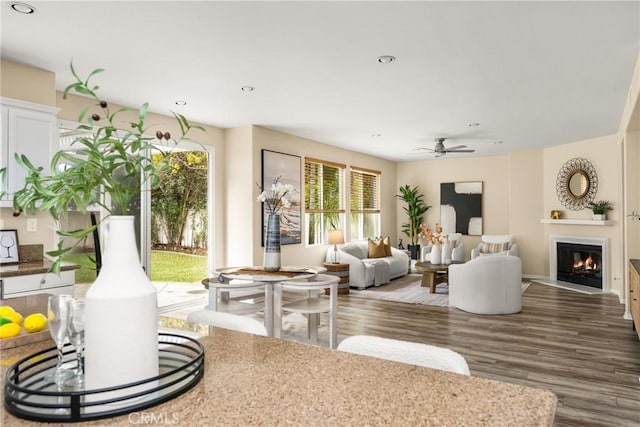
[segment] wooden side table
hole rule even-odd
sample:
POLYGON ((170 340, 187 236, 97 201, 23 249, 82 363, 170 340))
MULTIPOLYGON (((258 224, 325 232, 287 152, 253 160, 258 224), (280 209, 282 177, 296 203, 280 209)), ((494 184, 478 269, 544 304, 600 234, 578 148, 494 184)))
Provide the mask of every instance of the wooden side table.
MULTIPOLYGON (((323 265, 327 270, 327 274, 333 275, 339 277, 340 279, 338 286, 338 295, 349 295, 349 264, 343 263, 324 263, 323 265)), ((325 289, 325 293, 329 295, 329 289, 325 289)))

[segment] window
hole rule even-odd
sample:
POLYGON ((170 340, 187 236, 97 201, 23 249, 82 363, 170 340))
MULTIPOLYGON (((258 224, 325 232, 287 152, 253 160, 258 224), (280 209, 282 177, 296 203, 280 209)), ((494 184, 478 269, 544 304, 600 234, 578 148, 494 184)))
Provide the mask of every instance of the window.
POLYGON ((380 179, 381 172, 355 167, 351 167, 350 172, 350 203, 351 213, 350 232, 351 240, 359 240, 380 235, 380 210, 379 201, 380 179))
POLYGON ((327 243, 327 230, 341 228, 344 221, 343 188, 345 165, 311 158, 305 158, 305 224, 307 231, 307 243, 311 245, 327 243))

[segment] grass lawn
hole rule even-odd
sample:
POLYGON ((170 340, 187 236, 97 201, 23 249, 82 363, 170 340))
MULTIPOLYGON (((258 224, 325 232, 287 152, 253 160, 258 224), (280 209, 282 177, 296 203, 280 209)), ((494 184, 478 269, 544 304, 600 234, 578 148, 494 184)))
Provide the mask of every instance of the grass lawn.
MULTIPOLYGON (((152 275, 151 280, 162 282, 183 282, 188 283, 199 282, 208 275, 207 270, 207 257, 191 255, 174 252, 156 251, 152 251, 151 255, 152 275)), ((64 258, 64 261, 81 265, 81 269, 76 270, 76 283, 91 283, 96 279, 95 266, 87 256, 80 254, 74 254, 64 258)))

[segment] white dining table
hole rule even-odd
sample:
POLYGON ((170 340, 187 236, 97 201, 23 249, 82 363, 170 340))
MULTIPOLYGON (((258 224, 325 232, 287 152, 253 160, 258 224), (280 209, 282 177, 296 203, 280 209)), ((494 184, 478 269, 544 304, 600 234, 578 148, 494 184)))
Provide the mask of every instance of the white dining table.
POLYGON ((339 278, 333 275, 319 274, 311 278, 276 282, 274 288, 274 337, 281 338, 282 332, 282 311, 303 314, 307 316, 308 328, 308 339, 311 344, 317 344, 319 320, 319 313, 329 313, 329 347, 335 349, 337 345, 337 299, 339 278), (307 292, 307 297, 284 305, 282 295, 284 289, 290 289, 301 290, 307 292), (319 293, 329 288, 329 300, 320 297, 319 293))
MULTIPOLYGON (((218 297, 228 305, 228 293, 233 290, 252 289, 264 288, 264 306, 256 305, 254 312, 264 308, 264 323, 269 336, 274 336, 274 284, 282 282, 312 278, 317 274, 327 270, 322 266, 284 266, 277 272, 266 272, 260 267, 228 267, 216 269, 213 277, 203 280, 203 284, 209 288, 209 304, 208 309, 223 311, 218 301, 218 297)), ((239 314, 250 314, 247 312, 235 312, 239 314)))

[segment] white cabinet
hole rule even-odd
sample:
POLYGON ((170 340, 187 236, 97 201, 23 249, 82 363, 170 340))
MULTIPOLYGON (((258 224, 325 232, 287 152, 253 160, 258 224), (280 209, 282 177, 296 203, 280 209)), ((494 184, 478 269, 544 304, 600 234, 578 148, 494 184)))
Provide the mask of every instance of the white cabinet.
POLYGON ((59 109, 51 107, 5 98, 0 98, 2 117, 1 125, 2 129, 2 146, 0 152, 0 167, 6 167, 6 182, 1 184, 6 186, 3 190, 4 194, 0 202, 0 206, 9 208, 12 204, 13 193, 23 187, 27 172, 16 164, 14 157, 16 153, 26 155, 33 164, 44 168, 45 173, 49 173, 51 157, 57 149, 57 120, 56 115, 59 109))
POLYGON ((73 295, 75 282, 75 271, 63 271, 58 275, 53 273, 39 274, 32 274, 10 277, 5 277, 0 280, 0 299, 3 299, 42 293, 55 294, 68 294, 73 295))

